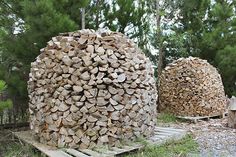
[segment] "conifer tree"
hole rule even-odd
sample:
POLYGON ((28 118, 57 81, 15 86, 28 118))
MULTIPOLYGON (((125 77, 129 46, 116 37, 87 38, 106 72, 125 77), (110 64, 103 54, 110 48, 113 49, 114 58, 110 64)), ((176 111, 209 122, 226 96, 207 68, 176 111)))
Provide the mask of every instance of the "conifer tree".
POLYGON ((218 0, 213 1, 207 0, 192 1, 190 0, 182 0, 177 4, 179 4, 178 8, 180 8, 179 18, 177 19, 176 23, 181 23, 182 27, 175 28, 178 34, 186 34, 185 38, 186 38, 184 45, 189 55, 196 56, 206 60, 218 68, 222 76, 225 87, 226 92, 229 96, 236 92, 235 77, 236 79, 235 67, 236 57, 235 59, 236 27, 236 15, 235 11, 236 5, 236 1, 218 0))
POLYGON ((9 94, 17 98, 15 103, 24 104, 27 106, 27 90, 26 86, 31 62, 34 61, 36 56, 39 55, 40 49, 46 46, 47 41, 49 41, 51 37, 55 36, 62 32, 74 31, 80 29, 81 29, 81 8, 83 8, 85 12, 85 28, 96 29, 100 26, 109 28, 113 31, 119 31, 139 41, 140 45, 144 47, 147 41, 147 39, 140 38, 147 32, 148 25, 144 17, 146 12, 145 11, 146 6, 148 3, 143 0, 139 1, 134 1, 128 0, 126 1, 118 0, 110 2, 103 0, 85 0, 81 1, 73 0, 68 1, 66 0, 39 0, 35 1, 23 0, 2 0, 0 3, 0 35, 1 33, 0 40, 0 79, 3 79, 8 85, 9 94))
MULTIPOLYGON (((0 112, 7 108, 11 108, 13 104, 11 100, 9 99, 5 100, 0 100, 0 112)), ((1 80, 0 81, 0 98, 1 98, 3 94, 7 87, 5 82, 1 80)))

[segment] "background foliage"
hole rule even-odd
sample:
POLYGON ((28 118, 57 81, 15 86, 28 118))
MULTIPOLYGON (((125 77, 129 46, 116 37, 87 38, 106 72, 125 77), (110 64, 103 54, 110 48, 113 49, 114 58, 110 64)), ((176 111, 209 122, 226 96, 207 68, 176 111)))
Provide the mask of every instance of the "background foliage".
POLYGON ((85 8, 85 16, 86 28, 97 29, 101 27, 124 33, 138 43, 148 57, 157 65, 159 54, 158 48, 165 52, 164 65, 180 57, 195 56, 205 59, 218 68, 219 71, 222 76, 226 92, 229 95, 236 94, 236 30, 236 1, 228 0, 200 0, 196 1, 188 0, 172 0, 158 1, 160 4, 160 9, 159 14, 161 18, 160 31, 157 36, 156 15, 157 1, 154 0, 147 1, 143 0, 86 0, 82 1, 72 0, 39 0, 35 1, 27 0, 0 0, 0 79, 4 80, 8 85, 7 89, 10 97, 14 100, 14 104, 27 107, 27 92, 26 83, 27 83, 30 64, 39 53, 41 48, 45 47, 50 38, 61 32, 74 31, 81 28, 81 8, 85 8))
MULTIPOLYGON (((13 104, 11 100, 10 99, 4 100, 4 101, 0 99, 0 111, 2 111, 6 108, 11 108, 13 104)), ((7 86, 5 82, 1 80, 0 81, 0 97, 3 93, 5 89, 6 91, 7 86)))

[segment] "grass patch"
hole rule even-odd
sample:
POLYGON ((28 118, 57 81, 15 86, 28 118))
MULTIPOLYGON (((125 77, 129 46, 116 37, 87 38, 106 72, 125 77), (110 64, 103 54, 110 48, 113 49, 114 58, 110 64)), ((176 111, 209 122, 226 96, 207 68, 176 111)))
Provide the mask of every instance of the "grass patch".
POLYGON ((161 113, 158 115, 157 122, 166 123, 176 122, 177 120, 177 119, 173 114, 167 113, 161 113))
POLYGON ((182 139, 178 141, 170 141, 165 144, 161 146, 148 146, 144 148, 145 149, 137 153, 128 155, 125 157, 166 157, 181 156, 181 157, 185 156, 189 153, 198 153, 198 145, 196 141, 194 141, 192 136, 190 135, 188 135, 182 139))
POLYGON ((18 140, 19 139, 13 138, 12 137, 12 132, 9 130, 0 129, 0 157, 41 157, 39 152, 28 145, 25 145, 18 140))
POLYGON ((32 146, 27 145, 23 145, 19 143, 13 143, 9 146, 8 147, 4 153, 4 157, 41 157, 40 153, 36 150, 31 147, 32 146))
POLYGON ((144 137, 140 136, 141 137, 136 138, 135 142, 139 143, 145 146, 149 145, 148 144, 148 143, 144 137))

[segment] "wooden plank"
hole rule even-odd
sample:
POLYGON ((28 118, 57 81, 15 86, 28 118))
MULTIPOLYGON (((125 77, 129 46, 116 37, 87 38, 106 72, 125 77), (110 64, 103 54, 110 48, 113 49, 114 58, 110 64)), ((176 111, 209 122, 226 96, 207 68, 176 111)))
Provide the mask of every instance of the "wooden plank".
POLYGON ((18 138, 21 140, 25 141, 24 142, 33 146, 49 157, 72 157, 71 155, 67 154, 61 150, 56 150, 55 148, 45 145, 42 144, 35 140, 33 137, 32 131, 29 130, 29 131, 14 132, 13 134, 18 138))
POLYGON ((145 147, 143 146, 145 145, 138 144, 140 145, 126 146, 121 147, 127 151, 127 152, 131 152, 139 150, 145 147))
POLYGON ((167 138, 168 136, 161 135, 157 135, 155 136, 161 139, 167 138))
POLYGON ((225 113, 215 115, 205 116, 198 116, 194 117, 188 116, 175 116, 180 119, 191 120, 195 122, 197 122, 197 120, 202 120, 206 119, 209 120, 211 118, 220 117, 224 118, 226 114, 227 116, 228 112, 223 112, 225 113))
POLYGON ((180 134, 176 132, 175 133, 165 132, 158 132, 154 135, 161 135, 166 136, 170 136, 174 134, 180 134))
POLYGON ((50 154, 51 156, 56 157, 74 157, 70 155, 61 150, 56 150, 58 151, 52 151, 50 154))
POLYGON ((95 157, 106 157, 106 156, 102 154, 95 151, 93 151, 89 149, 81 149, 80 151, 90 155, 90 156, 95 157))
POLYGON ((177 118, 187 120, 193 121, 195 123, 199 120, 204 120, 205 119, 209 120, 209 117, 182 117, 178 116, 177 118))
POLYGON ((113 152, 114 151, 117 152, 115 153, 120 155, 126 153, 128 151, 126 149, 116 148, 118 147, 113 147, 111 148, 113 152))
POLYGON ((91 157, 89 156, 74 149, 66 149, 66 153, 67 152, 72 155, 76 157, 91 157))
POLYGON ((168 127, 157 127, 156 125, 155 130, 164 130, 169 131, 167 130, 177 131, 181 131, 179 132, 184 131, 186 130, 176 128, 168 127))
MULTIPOLYGON (((116 152, 112 151, 107 148, 103 148, 99 147, 101 148, 96 148, 96 151, 102 155, 102 157, 105 157, 103 156, 108 157, 115 157, 116 156, 116 152)), ((83 151, 85 150, 80 150, 83 151)))
POLYGON ((153 141, 153 145, 161 145, 169 141, 174 140, 178 140, 184 137, 186 134, 180 134, 182 135, 178 135, 172 136, 174 135, 164 138, 160 139, 162 140, 159 139, 155 141, 153 141))
POLYGON ((169 131, 182 132, 186 132, 186 130, 173 128, 157 127, 155 127, 155 131, 169 131))
POLYGON ((115 157, 116 156, 116 152, 108 150, 103 150, 105 151, 101 153, 104 154, 108 156, 109 157, 115 157))
POLYGON ((155 136, 154 136, 150 138, 153 142, 152 145, 160 145, 165 143, 170 140, 178 140, 184 137, 187 133, 187 131, 182 129, 169 128, 161 127, 156 127, 155 130, 155 136))
POLYGON ((158 130, 157 132, 156 130, 154 134, 158 134, 165 133, 172 135, 170 134, 174 134, 185 133, 181 131, 180 133, 180 131, 166 130, 158 130))

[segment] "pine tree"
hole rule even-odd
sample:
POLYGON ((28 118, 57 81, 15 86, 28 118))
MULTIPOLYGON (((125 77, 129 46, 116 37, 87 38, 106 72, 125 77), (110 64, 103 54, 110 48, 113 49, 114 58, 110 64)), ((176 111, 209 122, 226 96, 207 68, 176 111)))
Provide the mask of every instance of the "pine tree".
POLYGON ((17 98, 18 103, 26 104, 25 101, 27 101, 27 92, 26 83, 27 83, 30 64, 35 58, 39 53, 40 48, 44 47, 51 37, 56 35, 60 32, 72 31, 76 29, 76 24, 68 16, 57 11, 54 7, 53 1, 41 0, 37 1, 33 1, 23 0, 19 2, 12 0, 9 1, 1 1, 0 6, 2 14, 1 19, 2 24, 1 29, 1 45, 0 78, 7 82, 9 94, 17 98))
MULTIPOLYGON (((4 109, 9 108, 11 108, 13 104, 11 100, 10 99, 4 100, 2 100, 0 99, 0 111, 1 113, 4 109)), ((1 98, 3 93, 6 89, 7 87, 5 82, 1 80, 0 81, 0 97, 1 98)))
POLYGON ((231 46, 227 45, 224 49, 218 51, 216 55, 215 61, 217 64, 218 69, 219 67, 220 73, 221 73, 225 88, 226 92, 227 93, 231 96, 232 95, 236 96, 236 46, 231 46))
POLYGON ((187 0, 180 0, 179 3, 180 13, 176 23, 181 23, 182 27, 177 27, 175 31, 179 34, 186 34, 185 38, 187 39, 183 46, 186 47, 187 53, 193 56, 197 56, 204 59, 208 60, 212 64, 218 68, 223 78, 223 82, 225 86, 226 93, 229 95, 236 91, 235 80, 236 73, 234 72, 235 66, 232 62, 236 62, 236 58, 233 58, 235 53, 236 31, 236 13, 235 15, 236 1, 218 0, 214 1, 206 0, 193 1, 187 0), (232 59, 228 59, 232 57, 232 59))
POLYGON ((100 26, 107 27, 114 31, 120 31, 139 42, 140 46, 144 48, 147 42, 148 27, 148 23, 145 16, 149 16, 146 13, 148 3, 144 0, 138 1, 125 0, 127 1, 117 0, 111 2, 113 3, 103 0, 86 0, 82 1, 72 0, 39 0, 35 1, 23 0, 2 0, 0 3, 0 50, 0 79, 3 79, 8 85, 8 92, 10 96, 14 97, 14 103, 27 107, 27 90, 26 86, 31 62, 35 60, 35 58, 39 53, 41 48, 45 47, 47 42, 53 36, 59 35, 57 33, 72 31, 79 29, 81 29, 81 8, 83 8, 85 13, 85 28, 97 29, 100 26))

